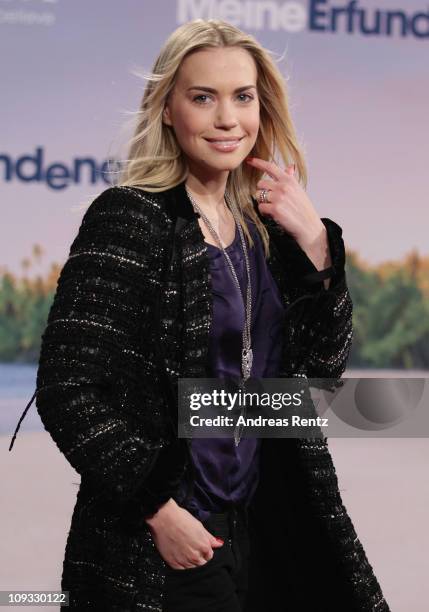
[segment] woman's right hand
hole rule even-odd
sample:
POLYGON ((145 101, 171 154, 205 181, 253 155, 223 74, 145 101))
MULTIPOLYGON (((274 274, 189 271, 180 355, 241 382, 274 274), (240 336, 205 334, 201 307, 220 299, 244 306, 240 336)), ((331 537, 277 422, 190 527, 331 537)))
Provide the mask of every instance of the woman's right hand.
POLYGON ((213 549, 223 546, 223 541, 215 537, 205 529, 202 523, 189 512, 177 504, 171 497, 151 518, 147 518, 146 521, 150 528, 156 547, 164 560, 172 569, 187 569, 207 563, 213 556, 213 549))

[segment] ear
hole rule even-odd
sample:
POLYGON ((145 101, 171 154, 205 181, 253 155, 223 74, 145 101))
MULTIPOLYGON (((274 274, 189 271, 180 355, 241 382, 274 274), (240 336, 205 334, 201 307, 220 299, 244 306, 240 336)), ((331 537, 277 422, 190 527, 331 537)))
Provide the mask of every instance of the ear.
POLYGON ((162 119, 163 123, 167 125, 172 125, 170 114, 170 110, 168 106, 168 104, 166 104, 163 110, 162 119))

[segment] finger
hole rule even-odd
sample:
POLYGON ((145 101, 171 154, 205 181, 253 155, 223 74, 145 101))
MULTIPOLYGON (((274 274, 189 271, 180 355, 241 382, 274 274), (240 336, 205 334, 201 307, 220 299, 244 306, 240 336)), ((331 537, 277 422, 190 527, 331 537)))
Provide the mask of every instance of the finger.
POLYGON ((296 171, 296 164, 294 163, 288 166, 287 165, 286 171, 289 175, 294 176, 296 171))
POLYGON ((188 566, 188 568, 195 567, 199 566, 204 565, 208 562, 207 561, 205 558, 199 558, 198 561, 190 561, 188 562, 192 564, 188 566))
POLYGON ((210 548, 210 550, 206 552, 202 552, 204 562, 208 562, 209 561, 213 558, 214 554, 213 549, 210 548))
POLYGON ((256 199, 258 203, 272 203, 275 199, 275 193, 270 189, 262 188, 264 189, 257 189, 255 193, 255 199, 256 199), (265 192, 264 197, 262 197, 262 192, 265 192))
POLYGON ((273 162, 269 162, 265 160, 255 157, 246 158, 246 162, 247 162, 251 165, 261 169, 265 171, 271 178, 277 181, 281 179, 284 175, 284 171, 276 164, 273 162))
POLYGON ((258 205, 258 209, 261 214, 265 216, 272 217, 273 219, 273 214, 272 205, 269 203, 262 203, 258 205))
POLYGON ((270 179, 262 179, 257 183, 256 187, 259 189, 266 189, 272 191, 278 186, 278 181, 274 181, 270 179))
POLYGON ((214 547, 219 547, 223 546, 224 542, 223 539, 212 536, 211 546, 214 547))
POLYGON ((178 570, 182 570, 187 568, 184 565, 177 562, 167 562, 169 566, 173 569, 178 570))

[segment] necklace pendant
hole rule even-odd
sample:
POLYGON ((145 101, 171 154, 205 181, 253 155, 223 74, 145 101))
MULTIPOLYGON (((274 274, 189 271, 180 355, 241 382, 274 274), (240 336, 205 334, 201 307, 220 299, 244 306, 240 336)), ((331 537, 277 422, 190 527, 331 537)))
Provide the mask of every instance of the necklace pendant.
POLYGON ((236 447, 238 447, 241 439, 241 433, 240 428, 237 428, 234 433, 234 442, 236 447))
POLYGON ((243 349, 242 354, 242 363, 243 375, 244 379, 250 378, 252 366, 253 360, 253 353, 252 348, 248 348, 250 349, 243 349))

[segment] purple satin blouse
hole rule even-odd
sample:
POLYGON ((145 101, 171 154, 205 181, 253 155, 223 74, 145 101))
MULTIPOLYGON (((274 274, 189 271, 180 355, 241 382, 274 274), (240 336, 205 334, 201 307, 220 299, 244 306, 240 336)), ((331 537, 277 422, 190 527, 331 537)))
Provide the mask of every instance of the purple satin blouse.
MULTIPOLYGON (((249 504, 258 484, 260 439, 254 438, 242 438, 237 448, 232 438, 196 438, 191 440, 191 450, 196 472, 193 495, 186 505, 180 504, 200 520, 205 521, 212 512, 224 512, 230 504, 239 502, 249 504)), ((230 269, 220 248, 206 242, 210 261, 213 301, 213 316, 209 339, 209 352, 210 376, 214 378, 241 377, 242 332, 244 323, 244 305, 232 277, 230 269)), ((254 223, 248 219, 248 226, 256 245, 248 251, 251 276, 252 300, 251 332, 253 355, 251 377, 276 377, 281 353, 281 330, 284 318, 284 310, 278 289, 265 260, 262 241, 254 223)), ((237 226, 234 240, 226 249, 236 272, 242 291, 246 296, 247 282, 246 266, 239 233, 237 226)), ((184 498, 184 487, 181 491, 184 498)))

